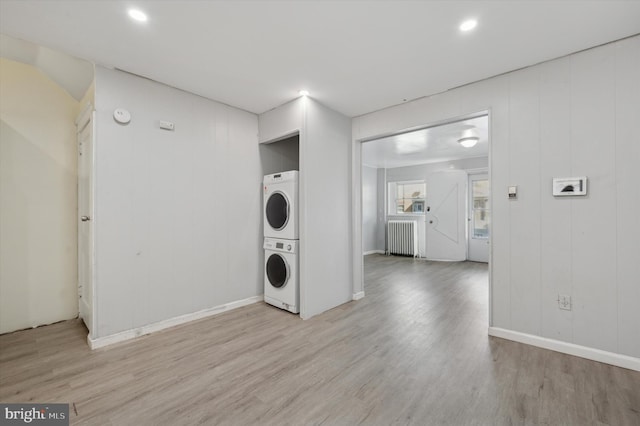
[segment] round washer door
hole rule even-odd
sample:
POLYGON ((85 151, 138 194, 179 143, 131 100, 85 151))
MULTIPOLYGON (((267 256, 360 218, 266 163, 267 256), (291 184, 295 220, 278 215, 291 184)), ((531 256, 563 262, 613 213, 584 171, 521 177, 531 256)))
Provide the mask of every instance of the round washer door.
POLYGON ((289 203, 287 197, 282 192, 276 191, 269 196, 265 208, 266 217, 267 221, 272 228, 276 230, 282 230, 286 225, 289 218, 289 203))
POLYGON ((265 265, 267 277, 271 285, 276 288, 281 288, 285 286, 289 278, 289 270, 286 260, 279 254, 275 253, 270 255, 265 265))

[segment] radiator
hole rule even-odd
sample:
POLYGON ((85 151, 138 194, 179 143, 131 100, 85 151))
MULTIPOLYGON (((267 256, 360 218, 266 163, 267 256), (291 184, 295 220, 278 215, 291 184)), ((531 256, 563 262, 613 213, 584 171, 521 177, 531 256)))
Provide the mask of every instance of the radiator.
POLYGON ((418 240, 417 221, 391 220, 387 224, 387 229, 388 253, 418 257, 418 240))

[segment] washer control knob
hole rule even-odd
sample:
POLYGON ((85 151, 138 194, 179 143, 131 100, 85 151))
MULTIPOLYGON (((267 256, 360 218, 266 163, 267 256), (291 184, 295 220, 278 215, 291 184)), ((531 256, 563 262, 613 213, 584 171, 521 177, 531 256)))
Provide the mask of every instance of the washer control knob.
POLYGON ((287 246, 287 250, 290 251, 291 251, 292 247, 290 244, 288 245, 287 246))

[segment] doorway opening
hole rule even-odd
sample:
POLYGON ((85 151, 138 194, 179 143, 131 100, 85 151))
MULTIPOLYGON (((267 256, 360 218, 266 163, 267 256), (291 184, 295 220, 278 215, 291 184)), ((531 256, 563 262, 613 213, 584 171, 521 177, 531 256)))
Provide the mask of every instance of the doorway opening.
POLYGON ((467 219, 468 223, 467 238, 468 247, 467 256, 467 260, 478 262, 489 263, 489 257, 490 217, 491 217, 490 202, 490 183, 488 173, 481 172, 477 173, 469 173, 467 190, 468 196, 468 207, 469 215, 467 219))
MULTIPOLYGON (((472 117, 368 141, 362 144, 362 230, 363 254, 381 253, 411 255, 422 259, 456 261, 471 260, 488 263, 490 244, 489 147, 488 114, 472 117), (394 246, 396 236, 389 222, 400 222, 409 224, 409 230, 416 238, 416 252, 396 252, 394 246), (473 146, 463 146, 470 138, 475 140, 473 146)), ((405 236, 400 235, 401 244, 405 236)))
POLYGON ((427 266, 423 273, 434 274, 444 269, 467 268, 470 261, 478 263, 474 270, 476 279, 484 281, 482 292, 474 291, 488 306, 490 290, 489 281, 491 241, 491 213, 489 143, 489 116, 487 111, 428 126, 361 141, 362 238, 363 272, 363 288, 367 288, 371 281, 377 281, 382 266, 389 284, 406 274, 407 269, 421 263, 427 266), (400 223, 404 233, 395 234, 396 223, 400 223), (398 241, 401 249, 396 248, 398 241))
POLYGON ((2 175, 0 186, 0 217, 12 226, 3 227, 0 233, 0 246, 8 249, 2 251, 0 266, 0 334, 46 325, 84 315, 86 305, 81 303, 83 290, 90 291, 78 278, 79 266, 79 241, 77 176, 78 114, 93 100, 94 84, 94 67, 91 63, 27 41, 0 34, 2 49, 0 56, 0 91, 2 95, 2 110, 0 114, 0 168, 2 175))

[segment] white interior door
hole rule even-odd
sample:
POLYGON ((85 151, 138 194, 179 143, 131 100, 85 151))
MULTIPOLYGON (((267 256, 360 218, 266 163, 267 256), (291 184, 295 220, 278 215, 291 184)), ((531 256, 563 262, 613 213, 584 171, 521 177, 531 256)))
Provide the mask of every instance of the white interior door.
POLYGON ((489 206, 490 188, 488 174, 475 174, 469 176, 469 214, 468 223, 469 227, 468 232, 469 237, 468 252, 468 260, 488 263, 489 259, 490 229, 490 213, 489 206))
POLYGON ((428 260, 438 260, 459 261, 466 260, 467 256, 466 231, 466 196, 467 174, 462 169, 429 174, 426 180, 427 184, 426 197, 427 206, 425 214, 426 226, 426 256, 428 260))
POLYGON ((93 265, 94 254, 93 243, 93 160, 93 106, 88 106, 80 116, 77 122, 78 160, 78 281, 79 315, 83 320, 89 330, 90 337, 92 334, 94 318, 93 265))

